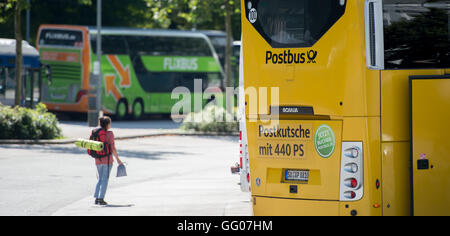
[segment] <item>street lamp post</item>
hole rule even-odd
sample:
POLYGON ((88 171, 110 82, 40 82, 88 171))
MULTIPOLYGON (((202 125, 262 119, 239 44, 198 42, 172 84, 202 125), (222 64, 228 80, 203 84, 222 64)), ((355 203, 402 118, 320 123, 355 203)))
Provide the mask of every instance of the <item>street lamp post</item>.
POLYGON ((27 8, 26 15, 26 41, 29 42, 30 42, 30 0, 27 0, 28 10, 27 8))
POLYGON ((97 0, 97 31, 98 29, 97 36, 97 54, 98 66, 97 87, 97 109, 96 111, 99 117, 101 115, 102 107, 102 90, 101 92, 102 86, 102 79, 101 66, 102 46, 101 42, 102 38, 101 36, 102 18, 102 0, 97 0))
POLYGON ((101 61, 102 52, 101 43, 101 38, 102 16, 102 0, 97 0, 97 53, 96 51, 97 56, 97 60, 94 64, 93 69, 93 73, 91 76, 91 85, 97 89, 90 91, 89 100, 88 123, 89 127, 96 127, 98 124, 98 119, 102 114, 102 86, 101 61))

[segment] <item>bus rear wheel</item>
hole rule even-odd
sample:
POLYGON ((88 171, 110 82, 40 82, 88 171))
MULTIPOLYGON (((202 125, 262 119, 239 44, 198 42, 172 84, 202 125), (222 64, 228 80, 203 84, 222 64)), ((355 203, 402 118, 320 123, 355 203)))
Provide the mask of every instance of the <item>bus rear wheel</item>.
POLYGON ((133 120, 138 120, 142 119, 142 118, 144 114, 144 108, 143 104, 141 100, 136 100, 133 105, 133 107, 132 116, 133 120))
POLYGON ((117 121, 125 120, 127 118, 128 110, 128 105, 126 101, 121 99, 117 105, 116 110, 116 114, 115 116, 117 121))

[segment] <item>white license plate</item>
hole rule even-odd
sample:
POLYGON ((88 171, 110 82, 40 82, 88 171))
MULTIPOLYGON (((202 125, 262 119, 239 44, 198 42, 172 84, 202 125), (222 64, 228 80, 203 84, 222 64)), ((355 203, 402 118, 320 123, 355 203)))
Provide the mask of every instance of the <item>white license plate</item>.
POLYGON ((285 173, 285 180, 289 181, 293 181, 308 182, 309 178, 309 171, 305 170, 286 170, 285 173))

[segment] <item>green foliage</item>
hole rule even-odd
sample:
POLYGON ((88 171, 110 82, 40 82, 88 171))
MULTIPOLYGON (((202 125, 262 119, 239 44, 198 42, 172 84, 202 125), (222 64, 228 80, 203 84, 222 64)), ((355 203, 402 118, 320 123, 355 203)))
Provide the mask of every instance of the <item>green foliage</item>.
MULTIPOLYGON (((180 128, 187 131, 207 132, 222 133, 230 133, 239 131, 239 124, 235 118, 236 116, 227 112, 224 108, 216 106, 207 106, 202 112, 194 113, 189 114, 184 120, 180 128)), ((233 112, 236 113, 236 111, 233 112)))
MULTIPOLYGON (((195 27, 199 30, 225 30, 225 3, 228 2, 233 8, 232 22, 233 28, 233 37, 239 40, 241 35, 240 8, 240 0, 231 1, 225 0, 109 0, 103 0, 102 19, 103 26, 118 27, 163 28, 189 30, 195 27)), ((38 0, 30 0, 30 6, 24 6, 29 8, 31 12, 31 30, 32 44, 34 44, 38 29, 41 24, 62 24, 96 26, 96 0, 75 0, 77 1, 57 0, 46 1, 38 0)), ((0 0, 0 38, 14 38, 14 8, 16 0, 0 0)), ((25 22, 23 19, 22 24, 23 34, 25 29, 25 22)))
POLYGON ((61 137, 61 130, 58 126, 58 121, 55 115, 47 112, 46 106, 43 104, 38 104, 35 109, 30 109, 19 107, 12 108, 8 106, 5 106, 0 103, 0 139, 17 139, 24 140, 53 139, 61 137))
POLYGON ((196 27, 197 29, 214 30, 225 30, 225 12, 226 4, 229 4, 232 10, 233 37, 236 39, 240 39, 241 26, 240 17, 240 0, 158 0, 145 0, 152 13, 152 18, 148 26, 154 26, 162 28, 183 29, 187 30, 196 27))

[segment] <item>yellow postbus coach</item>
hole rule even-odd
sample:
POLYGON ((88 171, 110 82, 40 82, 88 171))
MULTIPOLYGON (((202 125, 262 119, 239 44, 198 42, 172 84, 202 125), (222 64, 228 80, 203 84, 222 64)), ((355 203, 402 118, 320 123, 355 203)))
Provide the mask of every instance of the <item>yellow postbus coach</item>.
POLYGON ((450 59, 450 1, 446 0, 242 0, 242 13, 243 35, 242 39, 243 85, 246 92, 267 88, 267 106, 258 104, 259 109, 252 109, 253 103, 249 95, 245 97, 246 137, 248 144, 253 208, 255 215, 368 215, 376 216, 409 215, 450 215, 450 59))

